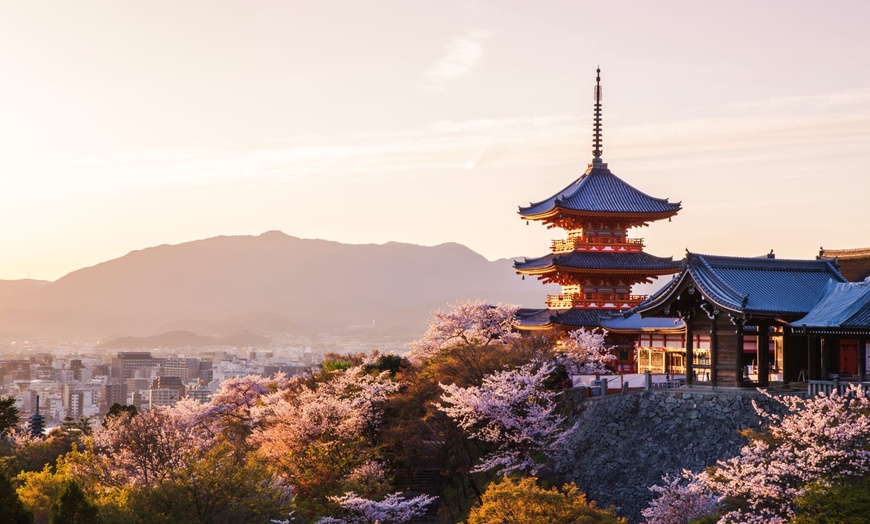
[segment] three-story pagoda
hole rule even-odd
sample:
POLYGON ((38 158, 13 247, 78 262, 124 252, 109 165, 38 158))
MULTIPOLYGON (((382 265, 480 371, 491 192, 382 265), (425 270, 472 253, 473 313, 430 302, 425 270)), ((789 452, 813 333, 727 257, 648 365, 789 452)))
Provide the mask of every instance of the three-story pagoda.
POLYGON ((583 175, 565 188, 545 200, 518 209, 521 219, 543 222, 548 228, 559 228, 566 231, 566 238, 553 241, 550 254, 515 262, 514 266, 518 274, 534 276, 546 283, 555 283, 561 285, 561 294, 548 296, 545 309, 522 309, 518 314, 521 329, 546 329, 560 325, 569 329, 601 326, 604 320, 614 318, 614 313, 637 306, 647 297, 632 294, 632 286, 641 283, 651 283, 655 277, 677 273, 680 267, 669 257, 656 257, 645 252, 643 239, 629 237, 628 230, 677 215, 681 208, 680 204, 652 197, 636 189, 613 174, 602 160, 602 132, 600 70, 598 68, 594 96, 593 160, 583 175))

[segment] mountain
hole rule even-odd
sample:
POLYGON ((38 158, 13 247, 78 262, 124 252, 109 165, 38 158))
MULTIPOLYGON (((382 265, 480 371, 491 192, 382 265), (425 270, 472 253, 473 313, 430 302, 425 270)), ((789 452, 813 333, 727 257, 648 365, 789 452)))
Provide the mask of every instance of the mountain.
POLYGON ((175 245, 163 245, 132 252, 119 258, 70 273, 54 282, 20 281, 0 282, 0 332, 7 336, 47 339, 88 339, 127 336, 149 336, 160 332, 186 330, 217 336, 239 331, 341 334, 363 329, 400 336, 418 336, 424 330, 431 311, 456 300, 473 299, 541 306, 547 291, 536 281, 523 281, 513 272, 511 259, 492 261, 455 242, 431 247, 400 243, 353 245, 321 240, 301 239, 274 231, 257 236, 218 237, 175 245))

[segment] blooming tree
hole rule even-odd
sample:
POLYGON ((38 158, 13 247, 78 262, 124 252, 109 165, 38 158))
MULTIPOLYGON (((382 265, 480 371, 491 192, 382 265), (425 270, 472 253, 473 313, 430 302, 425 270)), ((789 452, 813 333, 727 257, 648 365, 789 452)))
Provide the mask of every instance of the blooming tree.
POLYGON ((672 475, 663 476, 664 485, 655 485, 648 488, 658 495, 642 513, 646 519, 646 524, 687 524, 693 519, 714 514, 718 508, 718 496, 714 495, 691 471, 684 470, 682 476, 672 475))
POLYGON ((720 524, 766 523, 783 524, 792 520, 796 515, 795 501, 814 485, 854 481, 870 474, 870 400, 860 387, 853 386, 844 394, 834 393, 806 398, 791 396, 772 396, 766 392, 761 392, 787 409, 782 415, 763 410, 756 402, 755 409, 768 424, 764 433, 749 433, 752 440, 735 457, 719 462, 715 470, 688 477, 689 483, 684 486, 677 485, 677 480, 667 478, 668 486, 650 488, 661 495, 644 512, 650 523, 683 522, 687 520, 668 520, 675 511, 703 513, 707 507, 707 492, 717 495, 725 513, 719 520, 720 524))
POLYGON ((702 476, 709 488, 729 499, 742 501, 738 508, 726 514, 721 520, 723 524, 749 522, 768 522, 774 524, 788 522, 795 514, 793 499, 801 494, 808 485, 818 481, 834 481, 858 478, 870 474, 870 400, 861 387, 853 386, 844 394, 817 395, 806 399, 792 396, 770 397, 788 408, 788 414, 780 415, 767 412, 756 405, 756 410, 769 424, 768 433, 758 436, 735 457, 719 463, 718 468, 714 474, 702 476))
POLYGON ((429 322, 428 330, 422 338, 410 344, 413 357, 417 359, 430 357, 442 350, 457 346, 465 346, 486 347, 492 344, 507 344, 519 338, 519 334, 514 331, 518 306, 510 305, 490 305, 482 301, 465 301, 452 305, 449 311, 435 311, 432 315, 436 318, 429 322))
POLYGON ((330 498, 337 503, 347 512, 348 516, 342 518, 328 517, 319 520, 317 524, 403 524, 417 516, 422 515, 436 498, 428 495, 420 495, 410 498, 403 497, 400 492, 387 495, 382 501, 377 501, 358 496, 353 492, 349 492, 344 495, 330 498))
POLYGON ((257 454, 266 460, 293 490, 296 497, 294 504, 298 516, 308 518, 323 515, 326 508, 334 506, 327 496, 341 493, 343 484, 362 487, 378 485, 377 480, 369 477, 377 474, 377 466, 366 463, 377 456, 376 441, 382 414, 382 408, 387 399, 399 389, 400 384, 391 380, 388 372, 373 374, 366 373, 363 366, 357 366, 344 370, 332 371, 323 381, 269 394, 261 398, 262 403, 251 410, 259 422, 251 436, 251 441, 257 448, 257 454))
POLYGON ((612 348, 605 345, 606 332, 602 329, 589 329, 581 328, 568 333, 568 338, 563 341, 561 348, 563 352, 563 363, 571 374, 608 374, 612 372, 606 368, 606 364, 617 358, 611 352, 612 348))
POLYGON ((554 392, 543 389, 544 381, 554 372, 554 364, 533 362, 515 369, 496 372, 485 377, 481 386, 460 387, 452 384, 441 384, 443 391, 441 409, 474 438, 495 445, 496 449, 474 468, 474 472, 495 470, 504 475, 516 471, 528 471, 535 473, 540 465, 535 456, 541 452, 552 454, 558 447, 566 433, 563 428, 564 418, 555 412, 554 392))

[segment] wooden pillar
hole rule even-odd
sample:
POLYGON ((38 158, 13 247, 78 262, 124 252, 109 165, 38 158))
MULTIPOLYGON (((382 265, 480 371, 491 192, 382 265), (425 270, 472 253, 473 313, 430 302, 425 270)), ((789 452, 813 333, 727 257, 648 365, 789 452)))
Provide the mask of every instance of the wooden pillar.
POLYGON ((769 363, 770 359, 769 350, 769 344, 770 340, 769 333, 769 327, 763 324, 756 327, 758 331, 757 344, 757 366, 758 380, 757 382, 759 387, 769 387, 769 363))
POLYGON ((807 357, 808 367, 806 375, 806 380, 819 380, 818 369, 818 359, 816 358, 815 343, 815 336, 807 332, 807 357))
POLYGON ((829 347, 830 343, 828 337, 822 335, 821 340, 820 363, 820 376, 821 380, 829 380, 829 347))
POLYGON ((710 383, 713 387, 717 384, 718 376, 718 346, 717 323, 718 316, 713 316, 710 332, 710 383))
POLYGON ((692 331, 691 331, 688 319, 686 319, 686 335, 686 383, 690 385, 694 383, 694 366, 693 364, 694 356, 692 331))
POLYGON ((866 339, 862 337, 858 341, 858 357, 859 381, 863 382, 867 380, 866 359, 866 339))
POLYGON ((745 385, 743 379, 743 346, 744 348, 743 339, 743 319, 735 319, 736 343, 736 387, 742 387, 745 385))

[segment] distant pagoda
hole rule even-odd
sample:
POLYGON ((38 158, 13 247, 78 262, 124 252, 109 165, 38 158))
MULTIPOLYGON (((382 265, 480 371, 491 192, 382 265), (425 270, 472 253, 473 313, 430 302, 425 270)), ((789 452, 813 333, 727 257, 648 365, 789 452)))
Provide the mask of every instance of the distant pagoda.
POLYGON ((598 68, 594 96, 593 161, 582 176, 548 199, 518 209, 521 219, 540 221, 550 228, 565 229, 567 238, 553 241, 550 254, 514 263, 517 274, 534 276, 546 283, 555 283, 561 286, 561 294, 548 296, 545 309, 522 309, 518 314, 521 329, 548 329, 559 326, 571 329, 600 326, 605 319, 615 318, 614 313, 634 307, 641 303, 647 296, 631 295, 632 285, 652 282, 654 277, 678 273, 679 265, 670 257, 657 257, 644 252, 643 239, 628 237, 627 230, 677 215, 681 208, 680 204, 652 197, 636 189, 613 174, 602 160, 602 133, 600 69, 598 68))
POLYGON ((36 399, 36 405, 34 413, 29 417, 28 432, 34 437, 43 437, 45 433, 45 419, 39 412, 39 397, 37 394, 36 399))

